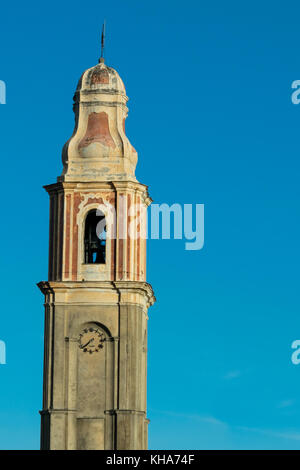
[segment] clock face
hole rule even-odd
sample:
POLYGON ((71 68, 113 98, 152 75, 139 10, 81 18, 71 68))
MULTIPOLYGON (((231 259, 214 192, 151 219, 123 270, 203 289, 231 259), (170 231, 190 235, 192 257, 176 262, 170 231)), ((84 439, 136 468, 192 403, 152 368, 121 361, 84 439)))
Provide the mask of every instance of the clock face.
POLYGON ((98 351, 103 348, 105 339, 105 335, 98 329, 91 327, 89 328, 85 328, 79 336, 79 347, 84 353, 88 353, 91 354, 96 352, 100 352, 98 351))

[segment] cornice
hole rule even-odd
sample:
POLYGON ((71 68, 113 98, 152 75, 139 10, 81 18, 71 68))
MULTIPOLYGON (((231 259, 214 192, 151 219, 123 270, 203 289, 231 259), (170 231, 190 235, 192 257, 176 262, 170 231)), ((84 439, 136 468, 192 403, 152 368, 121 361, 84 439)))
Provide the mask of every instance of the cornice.
POLYGON ((48 193, 49 195, 63 192, 68 190, 73 191, 77 190, 78 191, 113 191, 117 192, 126 191, 135 191, 140 193, 142 197, 144 203, 148 206, 153 202, 148 192, 148 186, 138 182, 128 181, 95 182, 73 182, 59 181, 49 185, 45 185, 44 188, 48 193))
POLYGON ((149 283, 140 281, 40 281, 37 285, 43 294, 46 295, 50 293, 67 292, 72 290, 76 290, 103 291, 116 291, 120 294, 133 293, 140 293, 147 296, 147 303, 149 306, 153 305, 156 300, 152 287, 149 283))

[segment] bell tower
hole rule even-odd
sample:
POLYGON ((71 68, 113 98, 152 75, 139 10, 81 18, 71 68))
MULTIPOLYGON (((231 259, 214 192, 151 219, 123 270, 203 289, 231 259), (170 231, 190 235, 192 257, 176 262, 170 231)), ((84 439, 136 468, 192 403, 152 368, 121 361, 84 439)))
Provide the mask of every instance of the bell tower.
POLYGON ((137 181, 135 175, 137 153, 125 135, 125 122, 128 111, 125 87, 118 73, 100 58, 99 64, 85 71, 79 81, 74 97, 75 128, 71 137, 64 146, 62 154, 63 170, 56 183, 44 187, 50 196, 49 279, 37 284, 45 297, 45 326, 43 404, 41 415, 41 448, 69 450, 78 449, 147 449, 146 387, 147 365, 147 310, 156 301, 151 287, 146 281, 146 209, 151 202, 146 186, 137 181))

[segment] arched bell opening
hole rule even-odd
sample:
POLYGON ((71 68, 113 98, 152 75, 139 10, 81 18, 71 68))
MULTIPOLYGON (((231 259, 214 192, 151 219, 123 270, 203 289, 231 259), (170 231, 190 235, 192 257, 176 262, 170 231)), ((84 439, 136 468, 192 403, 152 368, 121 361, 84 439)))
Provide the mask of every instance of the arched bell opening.
POLYGON ((85 220, 84 245, 84 264, 106 264, 106 220, 104 214, 94 209, 89 212, 85 220))

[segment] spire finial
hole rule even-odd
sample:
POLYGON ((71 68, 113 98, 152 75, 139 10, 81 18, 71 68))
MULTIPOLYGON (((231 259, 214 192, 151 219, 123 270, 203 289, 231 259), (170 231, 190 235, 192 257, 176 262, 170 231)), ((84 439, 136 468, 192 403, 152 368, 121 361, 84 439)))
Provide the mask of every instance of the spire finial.
POLYGON ((105 38, 105 32, 106 20, 104 20, 102 29, 101 42, 101 56, 99 60, 100 63, 104 63, 104 54, 105 38))

